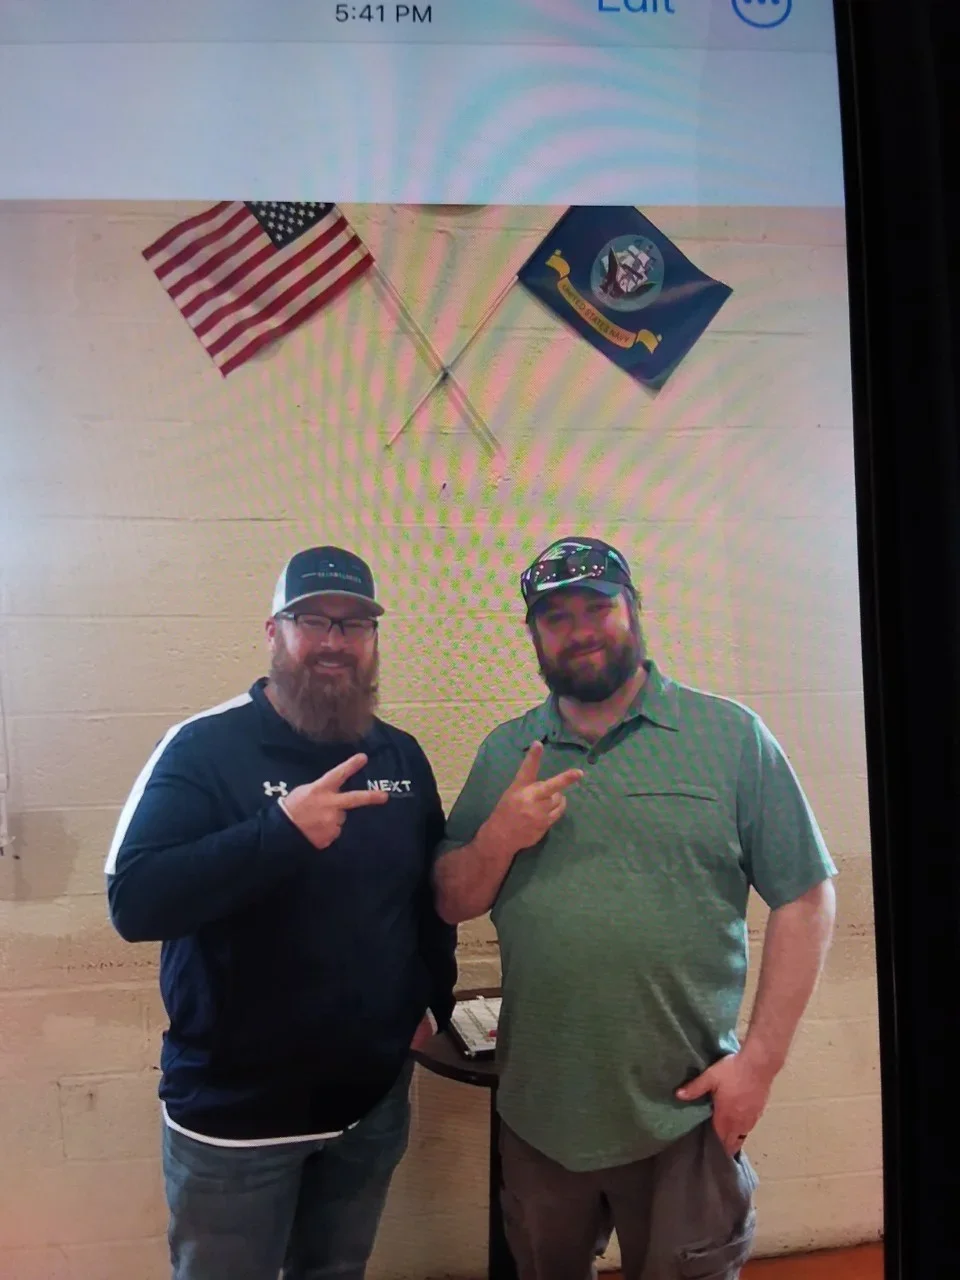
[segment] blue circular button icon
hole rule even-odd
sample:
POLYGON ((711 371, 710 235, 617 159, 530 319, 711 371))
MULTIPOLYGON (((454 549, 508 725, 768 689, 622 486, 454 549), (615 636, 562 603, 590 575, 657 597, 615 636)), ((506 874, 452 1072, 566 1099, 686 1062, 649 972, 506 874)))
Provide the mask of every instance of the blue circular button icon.
POLYGON ((751 26, 758 28, 774 28, 786 21, 792 10, 794 0, 732 0, 733 10, 742 21, 751 26))

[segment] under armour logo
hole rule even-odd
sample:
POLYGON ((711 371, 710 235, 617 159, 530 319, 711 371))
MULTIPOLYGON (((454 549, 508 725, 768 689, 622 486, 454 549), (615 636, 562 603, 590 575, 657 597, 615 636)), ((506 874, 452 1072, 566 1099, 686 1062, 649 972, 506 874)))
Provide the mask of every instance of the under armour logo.
POLYGON ((264 780, 263 785, 264 793, 269 797, 274 795, 285 796, 288 794, 287 784, 282 781, 276 784, 272 784, 264 780))

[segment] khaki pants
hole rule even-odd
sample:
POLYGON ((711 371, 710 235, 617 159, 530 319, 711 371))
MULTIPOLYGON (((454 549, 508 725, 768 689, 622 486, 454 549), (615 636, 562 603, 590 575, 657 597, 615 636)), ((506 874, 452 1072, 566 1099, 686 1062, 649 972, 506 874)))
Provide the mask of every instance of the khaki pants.
POLYGON ((572 1173, 534 1149, 504 1125, 501 1129, 504 1225, 521 1280, 594 1280, 594 1257, 604 1249, 615 1226, 620 1246, 624 1280, 736 1280, 750 1253, 756 1228, 753 1198, 758 1179, 746 1156, 728 1157, 709 1121, 652 1158, 627 1165, 589 1173, 572 1173))

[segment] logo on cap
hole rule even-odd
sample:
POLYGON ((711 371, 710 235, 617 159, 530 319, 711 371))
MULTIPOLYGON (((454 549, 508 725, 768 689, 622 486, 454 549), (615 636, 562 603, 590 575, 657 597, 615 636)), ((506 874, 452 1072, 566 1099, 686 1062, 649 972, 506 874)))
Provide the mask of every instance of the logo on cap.
POLYGON ((588 552, 595 549, 587 544, 577 541, 564 541, 549 549, 539 558, 540 562, 561 560, 576 552, 588 552))

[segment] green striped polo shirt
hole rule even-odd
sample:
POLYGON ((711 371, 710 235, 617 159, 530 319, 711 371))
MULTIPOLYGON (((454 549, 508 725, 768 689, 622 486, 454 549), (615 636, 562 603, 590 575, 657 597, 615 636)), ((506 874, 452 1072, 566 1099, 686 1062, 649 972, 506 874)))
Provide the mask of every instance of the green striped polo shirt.
POLYGON ((500 1116, 522 1139, 572 1171, 595 1170, 646 1158, 683 1136, 710 1115, 710 1101, 682 1105, 674 1091, 738 1044, 736 1030, 747 968, 746 906, 751 886, 774 911, 837 873, 801 786, 781 747, 759 717, 744 705, 673 682, 648 661, 648 679, 630 711, 593 746, 564 728, 554 698, 494 730, 483 742, 449 820, 444 853, 470 842, 512 780, 531 742, 545 741, 541 778, 575 767, 586 771, 583 780, 567 791, 568 811, 537 846, 517 854, 491 912, 501 949, 503 1000, 498 1044, 500 1116))

